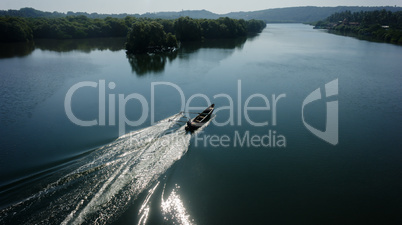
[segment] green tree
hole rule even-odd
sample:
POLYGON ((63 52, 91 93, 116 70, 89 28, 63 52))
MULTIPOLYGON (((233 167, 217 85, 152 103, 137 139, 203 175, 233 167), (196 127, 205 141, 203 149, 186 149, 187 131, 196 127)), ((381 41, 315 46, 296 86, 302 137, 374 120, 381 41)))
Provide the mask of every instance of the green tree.
POLYGON ((264 21, 258 20, 250 20, 248 21, 247 22, 247 31, 251 33, 259 33, 266 27, 266 23, 264 21))
POLYGON ((150 22, 146 21, 142 21, 140 22, 135 22, 132 26, 129 32, 126 44, 126 49, 128 53, 142 53, 150 51, 154 52, 157 51, 165 51, 171 48, 177 47, 177 41, 175 36, 170 33, 168 34, 164 31, 162 25, 154 21, 150 22))
POLYGON ((181 41, 200 41, 202 38, 202 30, 200 25, 198 21, 194 19, 187 17, 181 17, 175 21, 174 25, 175 31, 177 38, 181 41))
POLYGON ((28 41, 33 39, 33 33, 26 20, 21 18, 9 17, 0 17, 0 41, 5 42, 11 42, 18 41, 16 42, 28 41))
POLYGON ((108 17, 105 20, 105 22, 109 25, 110 29, 110 36, 117 37, 119 37, 127 35, 128 29, 128 28, 126 25, 124 20, 108 17))

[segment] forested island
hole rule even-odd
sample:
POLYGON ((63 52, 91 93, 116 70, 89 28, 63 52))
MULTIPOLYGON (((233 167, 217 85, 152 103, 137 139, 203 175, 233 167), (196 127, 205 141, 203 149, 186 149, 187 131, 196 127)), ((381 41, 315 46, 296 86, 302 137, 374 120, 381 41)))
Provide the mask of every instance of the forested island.
POLYGON ((105 37, 127 37, 126 50, 130 53, 169 51, 177 47, 179 42, 194 41, 201 41, 205 39, 214 39, 243 37, 250 33, 259 33, 266 27, 266 23, 260 20, 255 20, 231 19, 227 17, 216 19, 194 19, 187 17, 183 17, 176 19, 160 19, 138 18, 128 16, 122 19, 118 18, 107 17, 104 19, 92 19, 83 15, 79 16, 68 16, 60 18, 25 18, 5 16, 0 18, 0 42, 15 42, 30 41, 34 39, 75 39, 105 37))
POLYGON ((314 24, 316 29, 328 29, 328 31, 332 33, 359 37, 359 38, 402 45, 402 11, 394 12, 384 10, 378 11, 355 12, 347 11, 333 14, 323 21, 319 21, 314 24))
POLYGON ((225 39, 243 37, 250 33, 260 33, 266 26, 265 22, 258 20, 251 20, 247 21, 242 19, 238 20, 228 18, 228 17, 216 19, 194 19, 187 17, 181 17, 181 18, 174 20, 153 19, 141 20, 134 22, 128 34, 126 49, 128 53, 139 53, 148 52, 171 51, 178 47, 178 42, 197 41, 201 41, 205 39, 225 39))

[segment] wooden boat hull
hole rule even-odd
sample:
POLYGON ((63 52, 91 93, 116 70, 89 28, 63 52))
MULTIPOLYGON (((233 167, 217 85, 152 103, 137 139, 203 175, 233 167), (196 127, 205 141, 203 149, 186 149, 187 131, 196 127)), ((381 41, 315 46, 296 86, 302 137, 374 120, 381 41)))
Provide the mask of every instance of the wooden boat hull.
POLYGON ((201 127, 210 120, 212 113, 214 110, 214 104, 213 104, 207 108, 197 116, 194 118, 187 121, 187 124, 185 128, 188 131, 194 131, 200 128, 201 127))

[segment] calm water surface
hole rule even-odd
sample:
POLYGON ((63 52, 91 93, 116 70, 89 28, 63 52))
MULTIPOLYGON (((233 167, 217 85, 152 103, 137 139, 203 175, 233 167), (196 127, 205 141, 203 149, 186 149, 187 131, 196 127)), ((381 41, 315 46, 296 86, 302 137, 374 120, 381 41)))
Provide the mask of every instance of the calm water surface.
MULTIPOLYGON (((127 57, 123 48, 124 40, 116 39, 60 41, 43 40, 30 44, 15 44, 3 46, 0 57, 0 220, 2 224, 32 224, 37 223, 68 224, 205 224, 312 224, 401 223, 402 197, 402 46, 374 43, 326 33, 301 24, 270 24, 260 35, 243 39, 184 44, 178 52, 167 55, 147 55, 127 57), (339 143, 334 146, 315 136, 304 126, 302 118, 302 103, 309 94, 319 87, 324 97, 325 83, 338 79, 338 95, 329 97, 328 101, 339 101, 339 143), (187 120, 179 113, 183 107, 179 89, 192 107, 209 105, 201 94, 217 105, 214 120, 195 136, 184 133, 181 121, 187 120), (71 122, 65 112, 66 94, 73 85, 83 81, 96 83, 97 87, 84 87, 77 90, 71 99, 71 110, 77 118, 88 121, 100 118, 99 89, 105 83, 105 125, 82 127, 71 122), (268 122, 268 126, 255 126, 248 121, 243 110, 248 97, 257 93, 269 100, 270 110, 251 111, 247 114, 253 122, 268 122), (125 135, 119 135, 121 114, 131 121, 141 120, 142 106, 137 99, 127 101, 123 109, 120 99, 131 94, 141 95, 148 103, 149 111, 143 124, 123 126, 125 135), (270 135, 271 145, 266 146, 235 142, 236 138, 270 135), (209 140, 213 137, 226 137, 231 140, 222 144, 209 140), (274 146, 274 139, 283 139, 286 146, 274 146), (153 82, 168 82, 175 85, 160 85, 152 87, 153 82), (278 100, 274 111, 272 97, 285 96, 278 100), (155 121, 162 121, 155 124, 150 118, 153 109, 155 121)), ((320 130, 326 130, 326 99, 310 103, 304 110, 305 122, 320 130)), ((262 97, 255 97, 248 102, 249 106, 262 107, 266 105, 262 97)))

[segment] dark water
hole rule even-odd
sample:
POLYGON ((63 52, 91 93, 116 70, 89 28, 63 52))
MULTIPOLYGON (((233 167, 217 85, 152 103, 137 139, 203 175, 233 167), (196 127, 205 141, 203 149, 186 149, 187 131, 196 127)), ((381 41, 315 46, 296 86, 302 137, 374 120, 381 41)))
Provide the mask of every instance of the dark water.
POLYGON ((0 59, 0 218, 1 224, 217 224, 353 224, 359 223, 401 224, 402 196, 402 47, 388 44, 374 43, 326 33, 301 24, 270 24, 260 35, 243 39, 189 43, 173 54, 127 57, 123 49, 124 40, 114 39, 59 41, 44 40, 29 44, 2 45, 0 59), (306 123, 322 131, 328 128, 326 102, 338 102, 338 126, 338 143, 334 145, 322 140, 307 129, 302 118, 303 100, 319 87, 323 98, 305 106, 303 115, 306 123), (215 119, 195 136, 184 133, 181 121, 187 120, 179 111, 201 111, 187 108, 181 103, 181 92, 189 106, 205 108, 209 103, 202 96, 216 104, 215 119), (93 85, 77 89, 71 97, 71 108, 74 116, 83 121, 95 121, 98 125, 81 127, 70 120, 65 108, 66 95, 73 86, 81 82, 93 85), (338 81, 337 95, 329 96, 325 84, 338 81), (266 107, 268 102, 269 109, 244 111, 245 106, 266 107), (124 124, 124 118, 131 121, 144 121, 135 125, 124 124), (267 122, 262 127, 254 124, 267 122))

